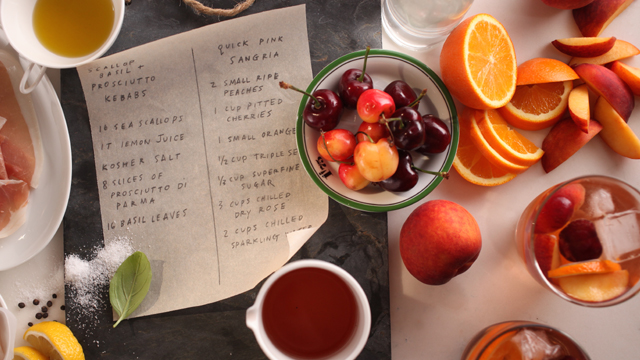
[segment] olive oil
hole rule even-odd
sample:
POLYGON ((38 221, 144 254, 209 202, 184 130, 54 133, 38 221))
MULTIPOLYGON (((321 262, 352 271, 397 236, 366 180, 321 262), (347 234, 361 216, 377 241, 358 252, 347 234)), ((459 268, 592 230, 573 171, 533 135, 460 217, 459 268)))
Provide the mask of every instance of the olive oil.
POLYGON ((33 14, 33 23, 35 35, 44 47, 55 54, 66 57, 80 57, 88 55, 99 49, 109 37, 113 27, 115 15, 114 7, 111 0, 37 0, 33 14))

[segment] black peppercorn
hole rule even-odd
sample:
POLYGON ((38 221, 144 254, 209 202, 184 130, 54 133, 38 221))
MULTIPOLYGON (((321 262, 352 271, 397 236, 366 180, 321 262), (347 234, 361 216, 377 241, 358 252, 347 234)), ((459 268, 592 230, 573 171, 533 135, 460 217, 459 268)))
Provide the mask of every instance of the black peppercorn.
POLYGON ((38 305, 39 304, 39 300, 38 299, 34 299, 33 302, 34 305, 38 305))
POLYGON ((30 327, 34 325, 33 324, 32 322, 28 322, 28 326, 30 327))
POLYGON ((36 319, 41 319, 42 317, 42 313, 38 313, 35 315, 36 319))
POLYGON ((43 306, 41 309, 41 310, 43 313, 47 313, 48 309, 46 306, 43 306))
POLYGON ((42 317, 46 319, 47 317, 48 319, 49 314, 45 312, 45 313, 42 314, 42 317))
POLYGON ((65 305, 61 305, 63 306, 60 306, 60 309, 64 311, 65 309, 65 305))
POLYGON ((48 301, 47 303, 47 307, 52 307, 53 304, 52 301, 48 301))
POLYGON ((57 298, 57 294, 54 293, 52 296, 53 299, 56 299, 57 298))
POLYGON ((26 306, 24 302, 20 302, 18 305, 18 307, 22 309, 23 308, 26 306))

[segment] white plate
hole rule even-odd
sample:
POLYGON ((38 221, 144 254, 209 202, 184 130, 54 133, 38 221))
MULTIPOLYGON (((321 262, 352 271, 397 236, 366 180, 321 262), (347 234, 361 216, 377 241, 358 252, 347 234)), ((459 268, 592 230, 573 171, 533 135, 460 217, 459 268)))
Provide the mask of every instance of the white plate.
MULTIPOLYGON (((69 197, 71 181, 71 149, 67 126, 59 100, 49 79, 45 76, 37 87, 31 94, 34 109, 38 118, 44 153, 43 167, 38 188, 31 190, 27 207, 27 218, 24 224, 13 234, 0 240, 0 272, 20 265, 39 253, 50 242, 60 225, 66 209, 69 197)), ((9 46, 4 33, 0 29, 0 49, 5 50, 14 57, 17 62, 18 57, 15 51, 9 46)))

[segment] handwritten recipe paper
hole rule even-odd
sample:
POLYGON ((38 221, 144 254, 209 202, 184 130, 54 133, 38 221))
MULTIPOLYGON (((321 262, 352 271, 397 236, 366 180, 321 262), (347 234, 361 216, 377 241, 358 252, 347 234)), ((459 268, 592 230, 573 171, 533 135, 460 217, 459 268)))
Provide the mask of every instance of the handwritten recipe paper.
POLYGON ((328 217, 328 198, 314 184, 305 172, 298 155, 295 138, 295 121, 301 94, 280 89, 277 82, 285 81, 305 88, 312 79, 305 12, 302 5, 226 21, 143 45, 93 62, 78 69, 90 117, 105 242, 122 237, 130 238, 135 248, 145 252, 151 261, 154 279, 148 296, 134 316, 142 316, 210 303, 247 291, 285 263, 328 217))

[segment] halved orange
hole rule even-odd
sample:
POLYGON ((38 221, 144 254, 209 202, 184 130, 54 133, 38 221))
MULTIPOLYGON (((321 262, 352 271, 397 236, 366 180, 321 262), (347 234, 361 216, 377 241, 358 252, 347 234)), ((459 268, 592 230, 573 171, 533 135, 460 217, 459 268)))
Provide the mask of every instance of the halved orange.
POLYGON ((516 174, 508 172, 494 165, 478 151, 471 138, 470 132, 471 126, 471 120, 473 109, 465 107, 463 111, 459 113, 459 131, 460 129, 458 148, 454 159, 453 166, 460 175, 466 180, 474 184, 484 186, 496 186, 507 182, 516 177, 516 174))
POLYGON ((498 109, 501 116, 511 125, 520 129, 527 130, 540 130, 551 126, 557 122, 562 116, 567 108, 569 94, 573 88, 573 80, 567 80, 569 81, 544 83, 540 84, 518 86, 514 95, 510 102, 505 106, 498 109))
POLYGON ((579 77, 575 71, 568 65, 556 59, 544 58, 536 58, 523 62, 517 68, 517 86, 539 84, 553 82, 561 82, 578 79, 579 77))
POLYGON ((475 118, 480 114, 480 110, 476 110, 474 115, 471 119, 471 125, 470 132, 472 141, 478 150, 494 165, 508 172, 518 174, 528 169, 529 166, 518 165, 509 161, 499 154, 487 141, 482 134, 475 118))
POLYGON ((576 262, 561 266, 555 269, 549 270, 548 275, 551 278, 558 278, 568 276, 591 274, 597 274, 608 273, 621 270, 621 266, 617 263, 609 260, 592 260, 594 261, 576 262))
POLYGON ((530 166, 540 160, 545 152, 537 146, 523 135, 510 127, 509 125, 496 110, 485 110, 477 113, 476 120, 483 136, 492 148, 507 160, 515 164, 525 166, 530 166))
POLYGON ((460 102, 469 107, 479 109, 486 109, 502 107, 509 101, 515 92, 517 69, 515 51, 511 40, 503 25, 490 15, 486 14, 478 14, 464 20, 453 30, 444 43, 440 56, 440 63, 442 79, 449 90, 460 102))

